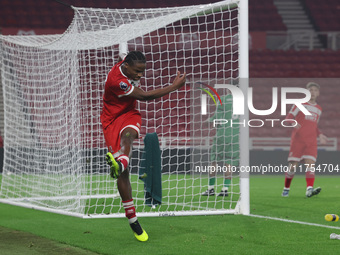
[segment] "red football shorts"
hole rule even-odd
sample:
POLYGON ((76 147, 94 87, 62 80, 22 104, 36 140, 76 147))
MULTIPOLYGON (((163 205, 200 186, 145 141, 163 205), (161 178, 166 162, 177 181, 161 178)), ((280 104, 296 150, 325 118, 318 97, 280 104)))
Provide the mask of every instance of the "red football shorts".
POLYGON ((317 145, 316 141, 314 142, 309 142, 303 141, 299 139, 292 139, 291 141, 290 150, 288 158, 288 161, 292 161, 299 162, 304 159, 311 159, 315 161, 316 161, 317 155, 317 145))
POLYGON ((121 147, 120 143, 121 134, 125 128, 131 128, 137 131, 139 137, 140 133, 141 123, 141 116, 139 112, 137 111, 130 111, 124 114, 123 114, 118 117, 109 125, 103 130, 105 141, 109 151, 113 154, 119 151, 121 147))

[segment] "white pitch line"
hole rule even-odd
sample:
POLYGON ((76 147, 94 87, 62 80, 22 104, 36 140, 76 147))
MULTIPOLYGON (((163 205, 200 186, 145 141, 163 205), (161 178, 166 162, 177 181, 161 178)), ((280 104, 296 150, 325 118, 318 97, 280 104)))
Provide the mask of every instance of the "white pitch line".
POLYGON ((246 216, 248 216, 252 217, 268 219, 273 220, 281 221, 290 223, 294 223, 303 225, 307 225, 321 227, 327 228, 340 230, 340 227, 325 225, 313 223, 306 222, 300 221, 291 220, 279 218, 266 216, 250 214, 246 216))

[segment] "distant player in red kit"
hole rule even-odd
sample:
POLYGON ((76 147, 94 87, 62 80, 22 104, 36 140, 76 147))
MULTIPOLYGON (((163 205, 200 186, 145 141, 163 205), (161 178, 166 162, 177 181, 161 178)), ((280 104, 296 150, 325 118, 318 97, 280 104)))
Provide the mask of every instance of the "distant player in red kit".
POLYGON ((180 88, 185 84, 186 74, 181 75, 178 71, 173 84, 159 89, 149 91, 145 91, 138 87, 139 81, 143 75, 146 67, 146 59, 143 53, 139 51, 131 51, 125 56, 124 60, 120 59, 121 61, 114 66, 109 73, 106 81, 103 99, 103 109, 101 115, 101 119, 105 140, 109 151, 106 157, 107 162, 110 166, 110 176, 117 179, 117 184, 126 216, 137 240, 144 241, 148 241, 148 235, 138 222, 132 197, 132 191, 129 176, 128 166, 133 143, 134 139, 139 137, 141 125, 141 116, 138 110, 135 109, 136 104, 136 100, 150 100, 158 98, 168 94, 180 88))
POLYGON ((320 92, 320 87, 317 83, 311 82, 306 85, 311 94, 311 98, 309 102, 302 104, 312 115, 306 115, 303 113, 294 105, 285 119, 295 119, 298 124, 294 128, 292 132, 291 139, 290 150, 288 158, 289 164, 289 170, 286 174, 285 179, 284 189, 282 193, 282 197, 288 197, 291 183, 292 180, 299 162, 303 160, 306 167, 306 181, 307 185, 306 196, 311 197, 320 193, 321 189, 320 187, 314 189, 313 187, 315 178, 315 164, 317 156, 317 138, 319 137, 322 144, 327 143, 327 137, 321 133, 317 126, 323 109, 315 102, 320 92))

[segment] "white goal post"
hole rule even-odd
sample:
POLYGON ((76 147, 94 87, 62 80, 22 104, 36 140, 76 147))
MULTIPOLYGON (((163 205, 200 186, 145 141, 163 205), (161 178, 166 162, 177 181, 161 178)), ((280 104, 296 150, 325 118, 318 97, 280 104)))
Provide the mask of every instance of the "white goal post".
MULTIPOLYGON (((145 91, 171 84, 178 70, 187 73, 187 82, 185 87, 160 99, 138 103, 137 107, 142 115, 142 138, 135 141, 130 166, 133 195, 138 216, 200 215, 215 214, 249 214, 249 175, 245 172, 240 174, 236 165, 228 192, 229 197, 201 196, 208 186, 208 173, 196 169, 206 169, 211 165, 212 149, 217 132, 209 121, 216 109, 216 95, 222 96, 228 92, 220 88, 215 95, 209 88, 221 83, 238 85, 246 93, 248 84, 248 0, 226 0, 210 4, 165 8, 129 9, 103 9, 74 7, 74 20, 63 35, 0 36, 1 77, 4 99, 4 163, 0 194, 0 202, 57 213, 86 218, 125 217, 115 182, 109 175, 109 169, 105 162, 106 148, 100 121, 103 91, 107 74, 116 62, 120 51, 141 50, 147 58, 147 69, 140 85, 145 91), (160 143, 162 169, 155 169, 148 175, 139 175, 144 152, 144 137, 150 133, 157 133, 160 143), (147 185, 152 185, 151 195, 156 194, 161 197, 161 203, 151 204, 147 202, 146 191, 147 185), (201 95, 205 90, 212 96, 207 99, 207 115, 201 115, 201 95)), ((239 142, 230 146, 236 150, 228 152, 240 154, 239 165, 249 165, 249 133, 247 127, 240 127, 239 142)), ((217 174, 216 190, 223 186, 223 172, 217 174)), ((249 118, 245 114, 240 120, 249 118)))

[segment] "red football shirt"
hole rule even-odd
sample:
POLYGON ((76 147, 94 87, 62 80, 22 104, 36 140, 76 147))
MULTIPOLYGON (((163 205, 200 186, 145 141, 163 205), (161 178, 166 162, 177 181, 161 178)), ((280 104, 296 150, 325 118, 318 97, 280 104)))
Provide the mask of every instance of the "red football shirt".
POLYGON ((128 79, 123 73, 121 69, 121 65, 123 61, 121 61, 114 66, 109 73, 106 80, 104 93, 103 100, 103 109, 101 115, 101 120, 104 129, 111 123, 120 115, 125 113, 129 111, 135 110, 136 104, 136 99, 126 96, 133 92, 135 86, 138 86, 138 82, 128 79))
POLYGON ((322 108, 317 104, 305 103, 303 103, 303 106, 312 114, 310 115, 306 115, 300 111, 300 110, 295 104, 292 108, 286 118, 287 119, 291 119, 293 118, 302 126, 298 129, 294 128, 292 134, 292 139, 301 139, 305 141, 307 143, 315 143, 317 138, 320 133, 320 132, 317 126, 322 112, 322 108))

